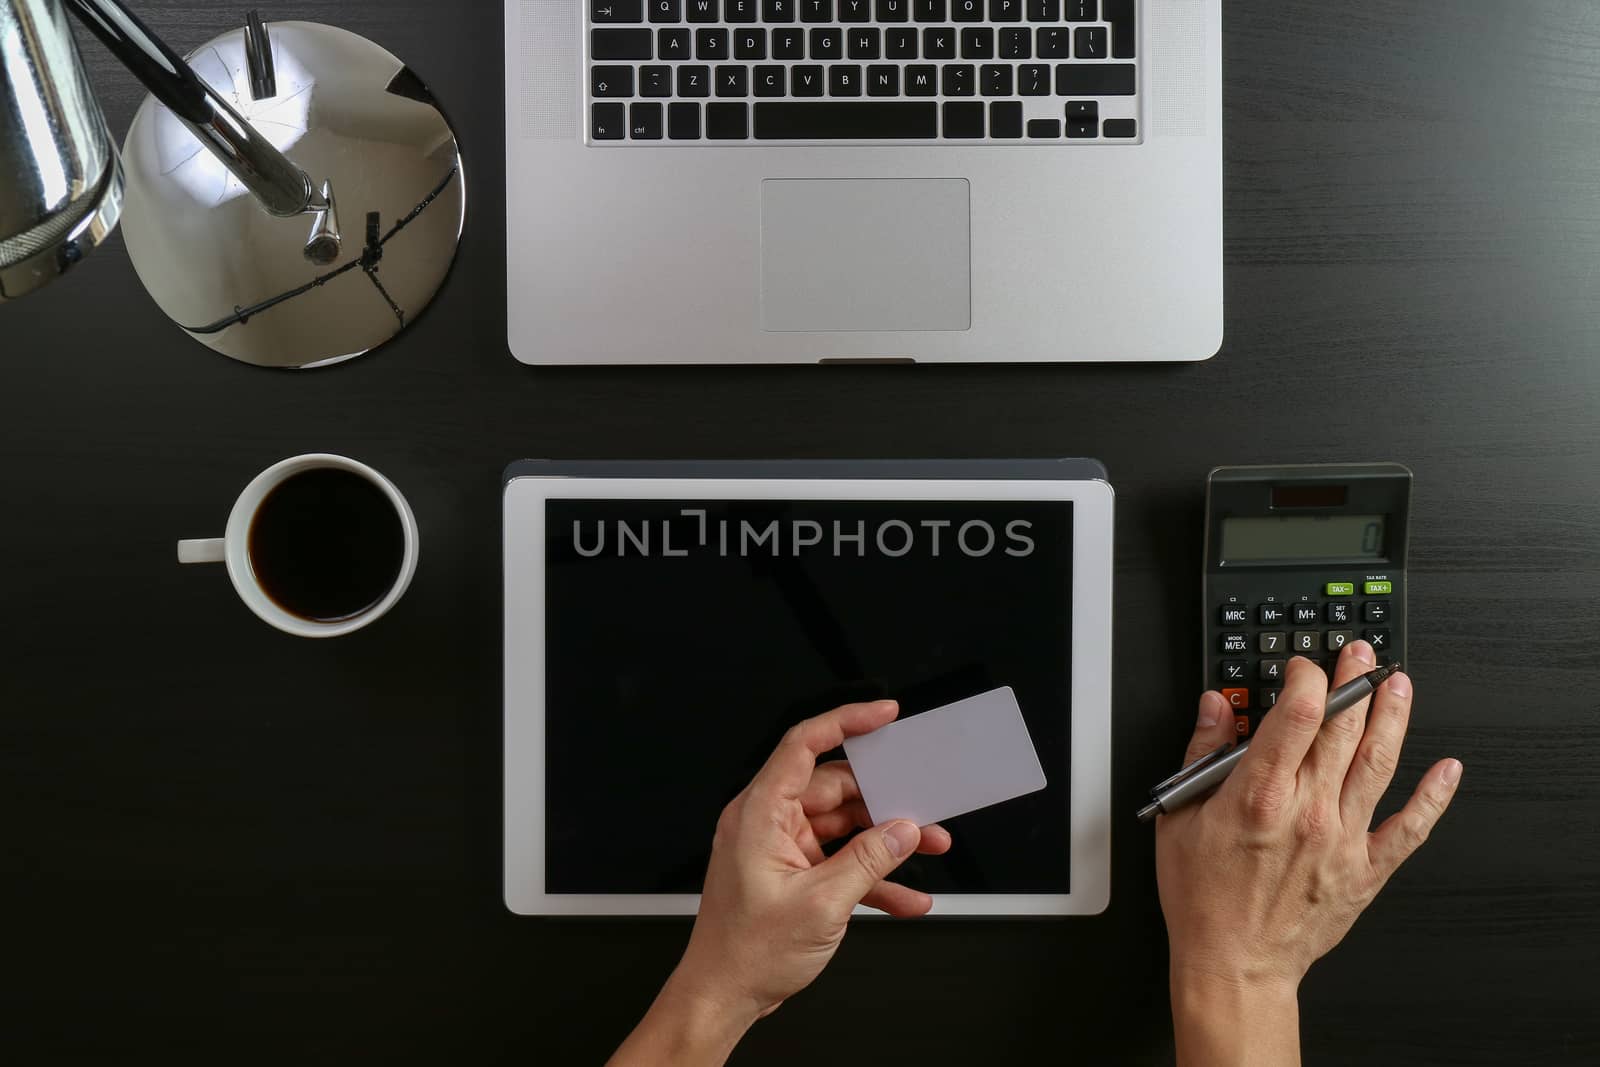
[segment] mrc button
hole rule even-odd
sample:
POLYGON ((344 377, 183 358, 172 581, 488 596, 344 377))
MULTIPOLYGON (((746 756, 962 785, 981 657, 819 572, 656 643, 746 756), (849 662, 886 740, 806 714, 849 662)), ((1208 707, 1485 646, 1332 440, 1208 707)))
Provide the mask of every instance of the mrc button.
POLYGON ((1248 614, 1247 608, 1242 605, 1226 604, 1221 607, 1219 612, 1221 625, 1243 625, 1247 622, 1248 614))

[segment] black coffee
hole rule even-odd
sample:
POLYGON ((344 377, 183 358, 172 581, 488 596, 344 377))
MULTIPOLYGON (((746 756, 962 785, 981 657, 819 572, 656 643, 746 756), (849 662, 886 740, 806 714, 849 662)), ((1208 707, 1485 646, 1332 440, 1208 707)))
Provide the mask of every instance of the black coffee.
POLYGON ((384 492, 365 478, 346 470, 322 468, 293 475, 273 489, 258 507, 249 531, 248 551, 252 569, 262 589, 282 610, 312 621, 333 622, 359 615, 379 602, 397 582, 405 553, 404 532, 399 514, 384 492))

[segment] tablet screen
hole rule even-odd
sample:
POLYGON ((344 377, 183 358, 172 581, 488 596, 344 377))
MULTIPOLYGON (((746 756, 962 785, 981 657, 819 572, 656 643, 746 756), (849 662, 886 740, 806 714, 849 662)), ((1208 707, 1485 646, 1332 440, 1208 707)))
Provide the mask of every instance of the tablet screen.
POLYGON ((1014 689, 1049 784, 1045 789, 947 822, 956 844, 944 857, 912 857, 895 878, 933 893, 1069 893, 1072 503, 1061 501, 939 501, 603 500, 551 499, 546 507, 545 889, 552 894, 699 893, 718 814, 755 774, 789 725, 847 701, 898 698, 903 717, 1007 684, 1014 689))

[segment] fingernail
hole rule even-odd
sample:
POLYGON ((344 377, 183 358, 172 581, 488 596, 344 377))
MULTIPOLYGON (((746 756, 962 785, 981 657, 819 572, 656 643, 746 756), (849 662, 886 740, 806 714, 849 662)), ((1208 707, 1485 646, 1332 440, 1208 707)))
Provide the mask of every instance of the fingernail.
POLYGON ((1387 679, 1386 684, 1391 694, 1397 697, 1407 698, 1411 696, 1412 690, 1408 676, 1403 673, 1397 673, 1392 675, 1387 679))
POLYGON ((1459 781, 1463 771, 1463 765, 1459 760, 1449 759, 1441 771, 1441 777, 1445 785, 1450 788, 1454 788, 1459 781))
POLYGON ((1351 656, 1365 664, 1375 664, 1375 656, 1372 647, 1367 641, 1358 639, 1349 645, 1351 656))
POLYGON ((920 832, 916 825, 909 821, 901 820, 890 824, 883 832, 886 841, 892 853, 898 858, 907 856, 914 850, 920 840, 920 832))
POLYGON ((1212 699, 1212 694, 1208 693, 1200 701, 1198 720, 1198 725, 1203 728, 1214 726, 1220 719, 1221 713, 1220 709, 1221 699, 1212 699))

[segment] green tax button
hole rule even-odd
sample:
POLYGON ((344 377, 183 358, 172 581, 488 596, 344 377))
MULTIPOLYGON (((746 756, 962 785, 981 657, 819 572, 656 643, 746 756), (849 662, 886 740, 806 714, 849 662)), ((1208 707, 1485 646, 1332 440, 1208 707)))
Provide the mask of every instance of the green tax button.
POLYGON ((1325 595, 1330 597, 1341 596, 1350 596, 1354 595, 1354 582, 1328 582, 1325 586, 1325 595))
POLYGON ((1364 595, 1370 596, 1389 595, 1392 593, 1392 581, 1382 580, 1384 581, 1365 581, 1363 588, 1364 595))

